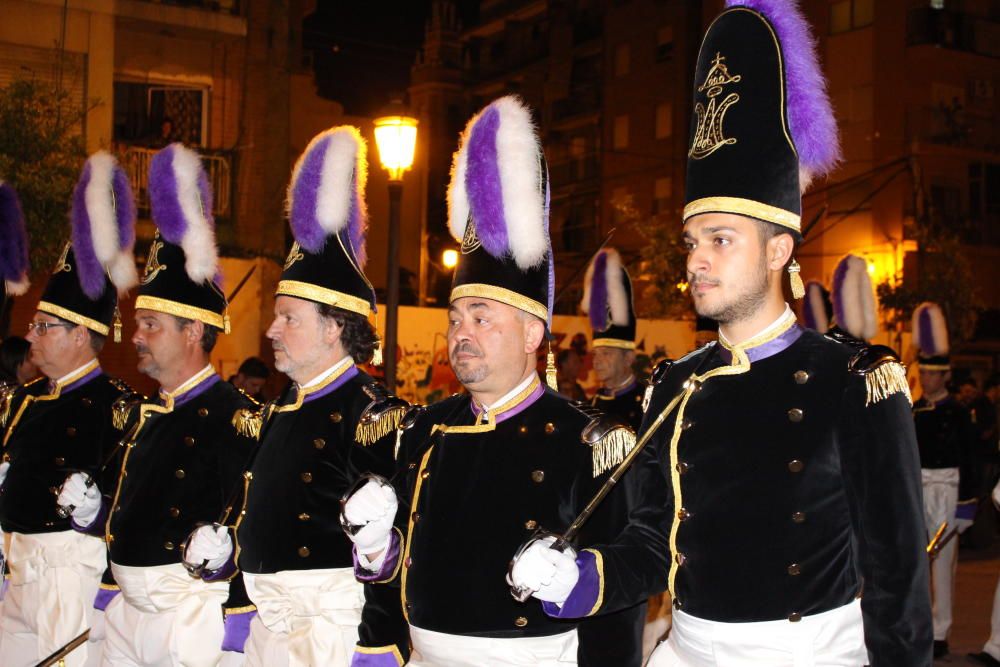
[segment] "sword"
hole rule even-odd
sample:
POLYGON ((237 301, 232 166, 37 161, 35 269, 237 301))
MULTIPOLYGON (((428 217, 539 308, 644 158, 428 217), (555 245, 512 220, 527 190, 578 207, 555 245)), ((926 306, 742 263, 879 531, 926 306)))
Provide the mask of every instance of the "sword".
POLYGON ((90 632, 89 627, 68 643, 38 663, 35 667, 49 667, 58 663, 62 663, 64 657, 88 640, 90 632))
POLYGON ((958 528, 954 528, 942 537, 940 537, 949 524, 945 520, 941 525, 935 535, 926 548, 930 561, 933 562, 947 545, 952 540, 959 534, 958 528))

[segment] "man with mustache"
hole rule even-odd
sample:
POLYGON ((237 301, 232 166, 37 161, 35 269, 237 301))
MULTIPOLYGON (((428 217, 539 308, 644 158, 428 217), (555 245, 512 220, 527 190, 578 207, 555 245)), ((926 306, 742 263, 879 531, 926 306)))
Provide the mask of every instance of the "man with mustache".
MULTIPOLYGON (((89 158, 76 187, 71 210, 72 241, 67 243, 52 272, 28 328, 31 360, 45 376, 19 387, 0 406, 0 434, 3 444, 3 461, 0 465, 0 520, 10 577, 3 582, 8 588, 0 617, 0 664, 16 667, 36 664, 90 627, 95 638, 66 657, 67 665, 95 664, 99 656, 98 629, 103 592, 99 583, 108 563, 103 539, 74 531, 75 521, 57 507, 54 494, 69 470, 81 470, 98 479, 113 480, 114 470, 101 471, 101 463, 113 454, 121 433, 112 416, 112 405, 129 391, 127 385, 103 373, 98 358, 110 334, 119 343, 118 295, 138 281, 132 255, 135 213, 128 181, 112 156, 100 151, 89 158)), ((16 231, 3 227, 4 243, 16 243, 16 231)), ((11 212, 0 205, 0 217, 11 212)))
MULTIPOLYGON (((812 175, 827 173, 837 160, 836 127, 806 25, 794 2, 770 0, 731 0, 704 36, 695 76, 696 121, 692 126, 684 223, 688 276, 696 313, 719 322, 719 342, 657 368, 642 431, 651 444, 624 482, 646 503, 616 542, 597 546, 608 582, 593 610, 613 611, 664 577, 674 605, 670 635, 649 658, 654 667, 852 665, 930 667, 932 638, 919 467, 905 371, 890 348, 828 337, 800 328, 783 295, 783 272, 789 270, 793 297, 803 295, 793 251, 801 240, 801 193, 812 175), (664 517, 658 524, 652 514, 658 505, 664 517)), ((590 573, 577 565, 578 584, 568 594, 551 595, 552 583, 572 560, 534 548, 524 555, 523 575, 534 577, 536 593, 551 615, 575 617, 570 602, 590 573)))
MULTIPOLYGON (((407 414, 400 429, 398 509, 393 490, 370 481, 345 503, 345 520, 362 528, 355 534, 359 576, 365 580, 399 582, 413 646, 411 666, 432 666, 597 664, 579 649, 575 624, 550 620, 536 604, 514 600, 504 578, 512 554, 539 528, 563 532, 604 479, 604 475, 634 444, 634 433, 624 424, 573 404, 555 392, 555 370, 550 355, 551 387, 546 389, 535 370, 535 350, 544 343, 551 320, 553 263, 546 222, 547 185, 542 154, 529 112, 516 97, 496 99, 469 122, 456 157, 449 194, 449 226, 463 247, 451 291, 447 336, 450 362, 457 378, 469 392, 407 414)), ((589 524, 578 545, 613 536, 614 522, 623 523, 624 513, 608 512, 606 519, 589 524)), ((577 557, 589 563, 596 556, 582 549, 577 557)), ((604 584, 598 576, 591 583, 595 590, 604 584)))
POLYGON ((252 610, 233 560, 208 557, 213 541, 226 539, 238 517, 243 469, 255 446, 260 421, 255 403, 219 377, 208 359, 219 334, 229 330, 226 299, 215 279, 220 272, 211 213, 211 192, 199 155, 174 143, 153 156, 149 186, 153 217, 158 229, 152 243, 136 301, 134 342, 140 370, 160 384, 157 399, 134 403, 123 417, 127 443, 116 485, 100 487, 75 474, 67 480, 61 502, 77 506, 72 516, 80 529, 106 537, 114 579, 122 592, 106 606, 105 664, 166 667, 239 663, 252 610), (193 540, 185 547, 185 539, 198 524, 213 524, 212 537, 193 540), (182 563, 182 554, 199 565, 189 573, 182 563))
MULTIPOLYGON (((275 367, 293 380, 292 388, 265 411, 261 445, 248 474, 247 496, 238 531, 239 563, 249 596, 259 610, 250 627, 246 653, 247 666, 275 667, 316 665, 346 667, 350 664, 398 667, 410 653, 398 591, 386 586, 364 586, 354 578, 351 543, 339 522, 339 500, 362 473, 392 474, 396 426, 409 406, 391 395, 356 365, 370 362, 380 341, 368 318, 375 307, 375 293, 362 269, 364 262, 366 144, 355 127, 340 126, 316 135, 296 164, 288 194, 291 227, 295 238, 276 291, 275 317, 267 332, 275 353, 275 367)), ((208 555, 215 560, 229 558, 234 547, 228 539, 208 555)), ((194 538, 213 539, 212 527, 201 527, 194 538)))

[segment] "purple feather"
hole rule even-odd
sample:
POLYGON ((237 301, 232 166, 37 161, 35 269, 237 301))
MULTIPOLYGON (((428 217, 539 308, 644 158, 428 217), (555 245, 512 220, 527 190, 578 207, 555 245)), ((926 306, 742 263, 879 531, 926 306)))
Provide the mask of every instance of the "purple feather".
POLYGON ((187 222, 180 204, 177 181, 173 168, 175 149, 172 144, 153 155, 150 165, 148 190, 152 212, 157 227, 164 240, 179 246, 187 227, 187 222))
POLYGON ((821 176, 830 172, 841 159, 836 122, 827 92, 826 81, 821 71, 813 38, 808 23, 795 0, 726 0, 727 7, 744 6, 754 10, 765 16, 773 27, 781 44, 784 63, 788 105, 787 112, 789 126, 799 159, 800 167, 813 175, 821 176))
POLYGON ((500 112, 494 105, 486 108, 470 131, 467 152, 466 188, 476 233, 484 249, 494 257, 500 258, 509 254, 509 242, 504 213, 503 199, 496 140, 500 124, 500 112))
POLYGON ((933 356, 937 351, 937 346, 934 338, 932 317, 930 308, 923 308, 918 316, 919 326, 919 339, 921 351, 925 356, 933 356))
POLYGON ((123 169, 116 164, 113 173, 112 182, 116 211, 116 219, 118 232, 119 248, 125 251, 131 252, 135 243, 135 235, 134 222, 136 218, 136 206, 132 190, 127 175, 123 169))
POLYGON ((85 165, 74 190, 71 212, 71 235, 76 268, 81 288, 87 297, 96 301, 103 293, 106 288, 105 272, 94 248, 90 215, 86 202, 86 191, 92 176, 92 164, 88 161, 85 165))
POLYGON ((849 263, 846 259, 839 262, 834 272, 830 293, 832 297, 832 304, 834 315, 836 322, 839 326, 844 327, 846 323, 846 314, 844 308, 844 297, 842 288, 848 272, 849 263))
POLYGON ((290 223, 294 238, 305 251, 316 254, 324 247, 327 236, 316 216, 317 199, 320 188, 324 158, 331 137, 327 136, 319 141, 308 154, 303 157, 296 180, 292 186, 289 197, 291 206, 289 213, 290 223))
POLYGON ((25 278, 29 268, 28 241, 24 217, 17 194, 13 187, 7 183, 0 182, 0 279, 12 282, 19 282, 25 278))
POLYGON ((606 331, 609 325, 608 308, 608 288, 606 275, 607 259, 607 253, 602 250, 596 256, 594 260, 590 291, 589 314, 590 323, 594 331, 606 331))

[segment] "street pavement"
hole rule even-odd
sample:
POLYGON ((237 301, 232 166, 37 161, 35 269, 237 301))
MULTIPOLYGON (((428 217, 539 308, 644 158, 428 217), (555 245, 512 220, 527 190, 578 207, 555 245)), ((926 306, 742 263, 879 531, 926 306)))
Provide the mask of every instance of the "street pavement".
POLYGON ((951 654, 934 662, 935 666, 959 667, 980 664, 966 658, 967 654, 981 651, 990 631, 990 618, 995 590, 1000 572, 1000 541, 987 549, 961 549, 956 579, 956 588, 954 597, 953 624, 949 641, 951 654))

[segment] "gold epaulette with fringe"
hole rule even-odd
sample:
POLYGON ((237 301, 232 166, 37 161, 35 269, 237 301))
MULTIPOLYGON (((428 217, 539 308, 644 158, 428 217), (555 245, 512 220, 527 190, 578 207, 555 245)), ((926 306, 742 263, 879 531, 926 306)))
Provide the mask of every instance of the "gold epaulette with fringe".
POLYGON ((850 372, 864 377, 866 385, 866 407, 879 402, 897 393, 903 395, 912 406, 912 398, 905 368, 891 348, 879 344, 861 348, 850 360, 848 366, 850 372))
POLYGON ((116 400, 112 406, 112 425, 116 430, 123 431, 127 423, 132 409, 135 404, 133 401, 123 397, 116 400))
POLYGON ((0 429, 5 428, 9 419, 14 393, 18 385, 12 384, 0 383, 0 429))
POLYGON ((372 399, 363 412, 356 427, 355 436, 355 441, 362 446, 369 446, 398 429, 405 415, 410 409, 410 405, 405 401, 393 395, 378 384, 373 383, 362 387, 366 394, 372 399))
POLYGON ((237 433, 241 436, 255 439, 259 439, 263 423, 263 416, 261 411, 248 408, 241 408, 235 411, 231 422, 237 433))
POLYGON ((575 407, 589 417, 590 421, 581 433, 581 441, 590 446, 592 455, 592 473, 595 478, 619 465, 636 445, 636 435, 630 426, 618 417, 589 406, 578 404, 575 407))

